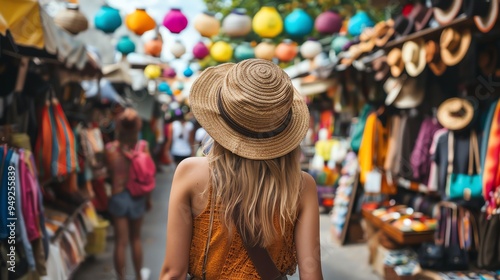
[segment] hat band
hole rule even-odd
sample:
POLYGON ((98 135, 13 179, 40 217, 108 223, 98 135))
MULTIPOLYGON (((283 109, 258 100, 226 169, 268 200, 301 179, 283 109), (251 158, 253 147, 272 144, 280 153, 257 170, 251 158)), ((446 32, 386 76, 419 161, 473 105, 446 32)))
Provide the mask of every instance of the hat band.
POLYGON ((257 132, 243 127, 231 118, 225 109, 222 100, 220 91, 219 89, 218 102, 218 108, 221 116, 226 123, 228 125, 237 132, 247 137, 258 139, 265 139, 270 138, 276 136, 285 130, 289 124, 291 120, 292 116, 292 110, 291 107, 282 124, 275 129, 271 131, 263 132, 257 132))

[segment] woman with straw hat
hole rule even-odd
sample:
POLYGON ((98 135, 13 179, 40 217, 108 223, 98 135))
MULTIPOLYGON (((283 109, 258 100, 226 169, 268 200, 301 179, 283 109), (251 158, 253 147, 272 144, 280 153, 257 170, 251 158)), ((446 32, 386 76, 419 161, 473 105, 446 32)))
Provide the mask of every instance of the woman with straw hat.
POLYGON ((174 175, 169 205, 167 233, 166 255, 160 279, 183 279, 188 274, 195 279, 281 279, 294 273, 298 262, 300 279, 322 279, 319 237, 319 214, 316 185, 313 178, 300 170, 300 142, 305 136, 309 126, 309 115, 307 106, 293 86, 291 80, 284 71, 270 61, 258 59, 249 59, 236 64, 229 63, 206 69, 192 85, 189 101, 195 117, 211 137, 210 148, 206 157, 189 158, 180 163, 174 175))

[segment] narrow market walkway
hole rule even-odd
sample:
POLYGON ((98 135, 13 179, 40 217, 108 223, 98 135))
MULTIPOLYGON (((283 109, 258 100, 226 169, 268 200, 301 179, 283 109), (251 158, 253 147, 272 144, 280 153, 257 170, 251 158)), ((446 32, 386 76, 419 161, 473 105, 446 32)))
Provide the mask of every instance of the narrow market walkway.
MULTIPOLYGON (((344 280, 348 279, 357 280, 370 280, 379 279, 372 271, 368 263, 368 250, 366 245, 352 245, 341 247, 332 241, 330 235, 330 224, 328 215, 321 214, 321 246, 323 273, 325 280, 344 280)), ((154 280, 158 279, 160 270, 164 259, 165 249, 166 227, 168 203, 172 177, 172 169, 168 169, 168 171, 158 174, 157 181, 157 186, 153 195, 153 210, 146 216, 144 224, 142 237, 144 241, 144 266, 151 270, 151 274, 149 279, 154 280)), ((73 280, 101 280, 116 279, 114 275, 112 253, 113 243, 112 234, 109 235, 106 252, 88 260, 80 266, 73 276, 73 280)), ((131 260, 130 253, 128 250, 127 255, 127 279, 134 280, 134 275, 131 260)), ((298 273, 289 279, 299 279, 298 273)))

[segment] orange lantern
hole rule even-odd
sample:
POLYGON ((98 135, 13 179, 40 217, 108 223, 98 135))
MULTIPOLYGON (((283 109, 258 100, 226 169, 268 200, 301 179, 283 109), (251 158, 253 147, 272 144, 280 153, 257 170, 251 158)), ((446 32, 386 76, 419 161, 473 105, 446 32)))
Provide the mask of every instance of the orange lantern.
POLYGON ((218 34, 219 33, 220 25, 220 21, 214 16, 216 15, 207 11, 206 11, 201 14, 198 15, 194 20, 194 26, 197 31, 203 36, 209 38, 218 34))
POLYGON ((272 60, 275 54, 275 51, 276 47, 272 42, 272 41, 265 40, 256 46, 255 51, 255 57, 261 59, 272 60))
POLYGON ((156 27, 156 23, 153 18, 146 13, 145 9, 135 9, 137 10, 127 16, 125 22, 127 27, 133 32, 138 35, 142 35, 143 34, 147 31, 154 29, 156 27))
POLYGON ((161 54, 163 45, 163 41, 159 38, 157 37, 153 39, 144 44, 144 52, 149 55, 156 57, 159 57, 161 54))
POLYGON ((286 40, 285 40, 276 47, 275 54, 278 59, 283 62, 289 62, 293 60, 296 56, 298 52, 298 49, 296 44, 292 41, 288 39, 286 40))

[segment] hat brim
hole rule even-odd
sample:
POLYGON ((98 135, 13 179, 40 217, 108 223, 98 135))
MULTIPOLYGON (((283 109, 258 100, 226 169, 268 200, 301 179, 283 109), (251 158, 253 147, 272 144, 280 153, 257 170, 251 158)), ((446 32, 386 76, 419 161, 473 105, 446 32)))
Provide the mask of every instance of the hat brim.
POLYGON ((440 76, 446 71, 447 67, 447 65, 441 60, 440 60, 436 62, 432 62, 428 63, 428 65, 431 70, 436 76, 440 76))
POLYGON ((192 86, 189 98, 191 109, 196 119, 212 138, 218 143, 231 152, 241 157, 256 160, 274 159, 285 155, 289 153, 299 146, 306 134, 309 127, 309 112, 307 106, 298 92, 294 87, 294 95, 292 105, 292 116, 289 124, 283 131, 275 136, 268 138, 251 138, 243 135, 237 132, 228 125, 221 116, 218 107, 218 94, 223 88, 224 80, 227 74, 235 64, 231 63, 227 63, 214 67, 210 67, 203 71, 200 75, 194 82, 192 86))
POLYGON ((385 100, 385 104, 388 106, 392 105, 400 93, 403 85, 403 83, 400 79, 390 78, 385 82, 384 87, 384 91, 385 91, 387 95, 385 100), (392 87, 390 83, 394 83, 392 87))
POLYGON ((404 63, 402 62, 403 63, 399 63, 399 65, 396 65, 390 66, 390 71, 392 76, 396 78, 401 76, 402 72, 403 74, 404 67, 404 63))
MULTIPOLYGON (((441 47, 441 57, 443 62, 448 66, 454 66, 460 62, 464 58, 468 51, 471 44, 472 37, 470 29, 468 29, 463 32, 461 32, 461 36, 462 34, 460 45, 457 51, 452 53, 448 49, 441 47)), ((443 44, 439 45, 443 46, 443 44)))
POLYGON ((459 131, 465 129, 473 121, 474 117, 474 108, 472 104, 468 100, 459 98, 450 98, 442 103, 439 107, 436 115, 439 122, 442 126, 450 130, 455 131, 459 131), (463 117, 457 117, 450 113, 450 107, 457 103, 461 103, 462 108, 466 111, 463 117))
POLYGON ((408 45, 410 41, 404 45, 403 44, 402 53, 403 60, 405 63, 405 69, 408 74, 413 77, 417 77, 418 76, 422 73, 425 68, 426 62, 426 58, 425 41, 421 40, 419 40, 415 43, 417 43, 419 50, 418 48, 419 53, 418 64, 413 63, 411 60, 412 53, 411 52, 410 46, 408 45))
POLYGON ((424 86, 425 82, 423 78, 419 77, 420 78, 414 78, 406 79, 397 97, 393 102, 393 106, 399 109, 407 109, 414 108, 418 106, 423 102, 425 95, 425 90, 424 86))
POLYGON ((492 5, 487 16, 483 17, 477 16, 474 17, 474 19, 476 26, 482 33, 486 33, 490 31, 495 25, 497 21, 499 12, 499 1, 497 0, 492 0, 491 5, 492 5))
POLYGON ((435 7, 433 9, 434 17, 438 23, 442 26, 448 24, 456 18, 460 11, 462 7, 462 0, 453 0, 452 4, 449 8, 445 10, 435 7))

